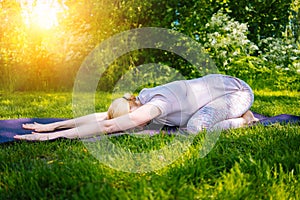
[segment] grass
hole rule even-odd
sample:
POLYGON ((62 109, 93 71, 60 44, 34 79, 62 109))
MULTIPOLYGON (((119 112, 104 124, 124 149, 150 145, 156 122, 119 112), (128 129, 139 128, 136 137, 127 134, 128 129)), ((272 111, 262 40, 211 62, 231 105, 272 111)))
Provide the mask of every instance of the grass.
MULTIPOLYGON (((115 170, 103 164, 97 160, 80 140, 62 140, 42 142, 22 142, 2 144, 0 148, 0 199, 300 199, 300 132, 299 126, 293 125, 276 125, 268 127, 257 126, 252 128, 223 131, 219 139, 211 152, 203 158, 198 157, 201 146, 201 135, 195 139, 190 148, 174 162, 162 169, 146 173, 129 173, 115 170)), ((72 108, 72 95, 68 93, 0 93, 0 115, 1 119, 28 117, 49 117, 68 118, 73 117, 72 108)), ((252 110, 269 116, 284 113, 300 115, 299 92, 285 92, 255 91, 256 99, 252 110)), ((174 136, 158 135, 150 138, 141 138, 126 136, 110 139, 113 143, 121 147, 127 147, 132 153, 149 151, 153 149, 158 149, 173 141, 174 136)), ((101 111, 106 109, 111 95, 102 93, 97 95, 96 110, 101 111)), ((165 162, 164 158, 159 162, 165 162)))

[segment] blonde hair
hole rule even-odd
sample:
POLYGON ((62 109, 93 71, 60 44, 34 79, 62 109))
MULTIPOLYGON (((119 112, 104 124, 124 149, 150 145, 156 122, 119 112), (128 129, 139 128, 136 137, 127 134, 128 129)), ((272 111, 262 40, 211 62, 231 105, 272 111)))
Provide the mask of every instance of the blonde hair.
POLYGON ((116 118, 123 115, 128 114, 130 111, 130 106, 136 104, 136 98, 135 96, 128 93, 126 93, 122 98, 118 98, 113 101, 110 106, 107 113, 108 115, 108 119, 111 119, 116 118))

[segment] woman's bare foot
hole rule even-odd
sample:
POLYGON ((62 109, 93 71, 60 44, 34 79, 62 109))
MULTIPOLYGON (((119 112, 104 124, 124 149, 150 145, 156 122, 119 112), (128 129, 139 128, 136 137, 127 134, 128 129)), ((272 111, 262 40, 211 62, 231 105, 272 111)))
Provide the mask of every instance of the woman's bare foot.
POLYGON ((244 118, 246 122, 247 125, 249 125, 258 121, 260 120, 256 118, 255 118, 253 114, 250 110, 246 111, 242 116, 242 118, 244 118))
POLYGON ((33 124, 24 124, 23 123, 22 128, 30 130, 33 130, 37 132, 50 132, 55 130, 55 127, 51 126, 53 125, 47 124, 42 124, 34 122, 33 124))

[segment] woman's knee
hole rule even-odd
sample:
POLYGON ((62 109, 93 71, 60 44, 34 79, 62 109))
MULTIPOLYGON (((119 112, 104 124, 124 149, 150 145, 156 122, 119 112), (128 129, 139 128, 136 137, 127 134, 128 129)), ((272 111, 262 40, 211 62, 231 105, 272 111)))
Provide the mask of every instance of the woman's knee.
POLYGON ((218 115, 218 111, 212 107, 203 107, 194 114, 189 120, 187 124, 187 131, 191 133, 196 134, 204 130, 207 130, 211 128, 218 120, 216 116, 218 115))

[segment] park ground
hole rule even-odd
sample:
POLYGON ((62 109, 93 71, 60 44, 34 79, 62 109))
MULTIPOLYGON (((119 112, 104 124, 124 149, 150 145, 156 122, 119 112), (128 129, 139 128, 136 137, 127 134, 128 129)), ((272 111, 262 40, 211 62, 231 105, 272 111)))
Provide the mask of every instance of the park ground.
MULTIPOLYGON (((40 142, 16 142, 0 145, 0 199, 300 199, 300 130, 299 125, 284 125, 276 124, 268 127, 258 126, 227 131, 223 131, 218 141, 210 153, 203 158, 198 157, 201 146, 201 137, 193 142, 189 149, 176 161, 164 168, 146 173, 130 173, 120 171, 110 168, 97 160, 80 140, 70 140, 62 139, 54 141, 40 142)), ((0 115, 2 119, 41 117, 73 118, 72 105, 72 93, 19 92, 13 93, 2 92, 0 96, 0 115)), ((299 100, 299 92, 256 90, 253 111, 269 116, 285 113, 300 115, 299 100)), ((133 153, 159 149, 172 140, 174 137, 161 134, 153 137, 143 139, 130 136, 123 136, 111 139, 115 144, 128 149, 133 153)), ((96 111, 105 111, 111 100, 111 95, 107 93, 97 93, 96 98, 96 111)))

